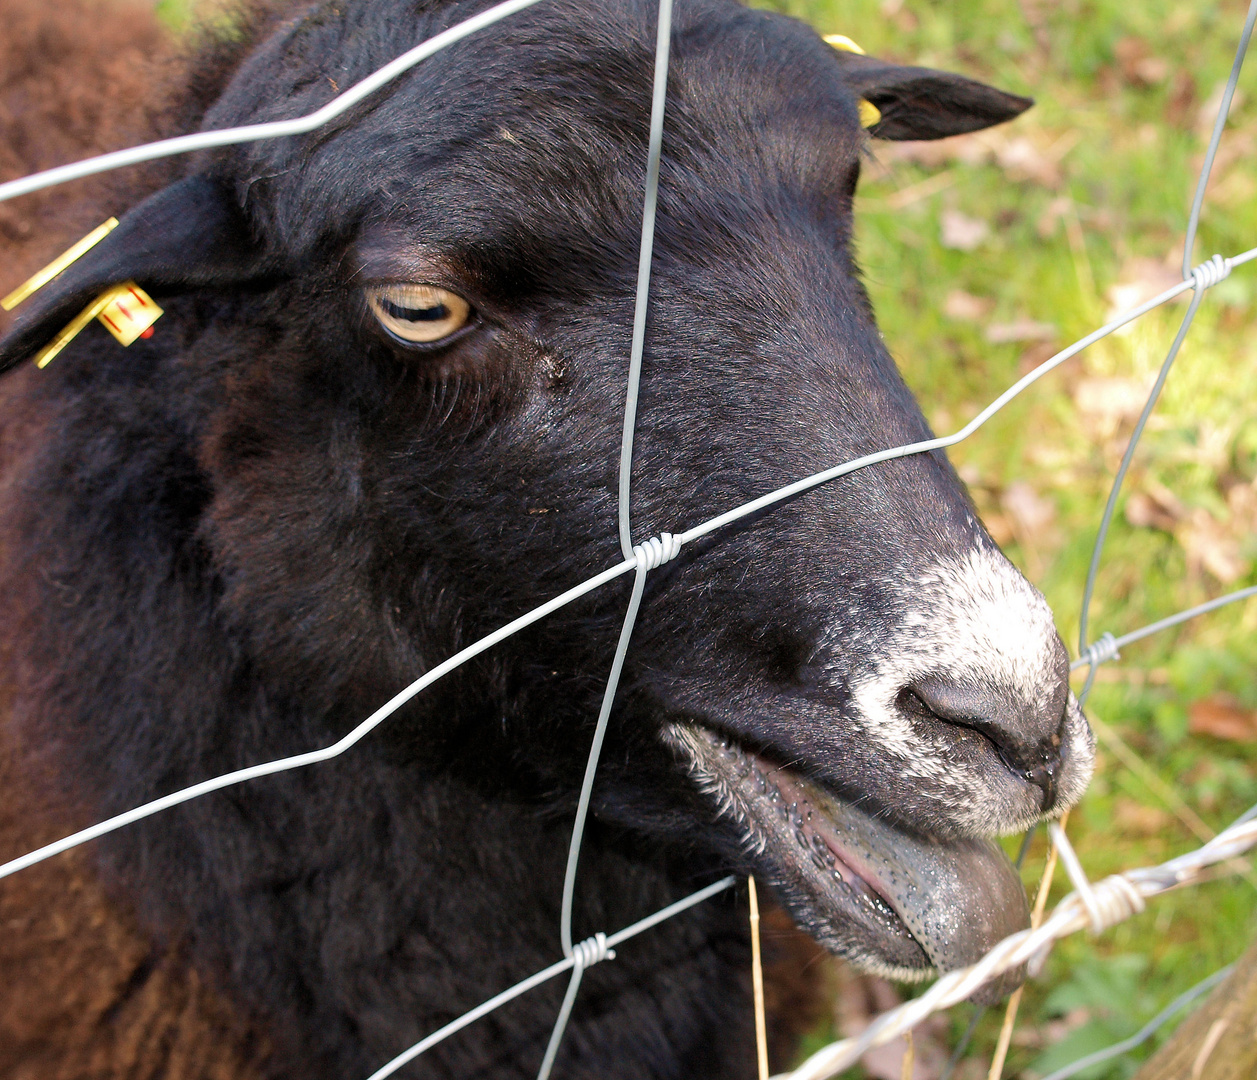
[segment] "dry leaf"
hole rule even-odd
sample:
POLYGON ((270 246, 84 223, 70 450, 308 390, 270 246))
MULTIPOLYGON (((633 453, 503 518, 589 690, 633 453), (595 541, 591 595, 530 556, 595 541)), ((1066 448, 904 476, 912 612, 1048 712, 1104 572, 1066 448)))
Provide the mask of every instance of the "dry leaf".
POLYGON ((1223 584, 1230 584, 1247 573, 1248 563, 1240 554, 1239 541, 1224 524, 1218 521, 1205 508, 1196 508, 1176 531, 1176 537, 1186 553, 1189 573, 1198 574, 1202 568, 1223 584))
POLYGON ((1057 327, 1053 324, 1026 319, 1021 319, 1010 323, 994 323, 988 326, 985 332, 986 340, 993 344, 1000 344, 1033 341, 1055 341, 1058 335, 1057 327))
POLYGON ((1132 36, 1119 40, 1114 47, 1114 53, 1123 76, 1128 83, 1141 86, 1150 86, 1164 81, 1169 75, 1170 65, 1167 59, 1150 55, 1148 43, 1144 39, 1132 36))
POLYGON ((968 216, 957 210, 945 210, 941 217, 941 242, 945 247, 965 251, 972 251, 990 235, 990 228, 986 221, 968 216))
POLYGON ((1055 232, 1060 221, 1073 212, 1073 200, 1068 196, 1058 196, 1049 202, 1040 216, 1036 225, 1036 229, 1040 238, 1047 239, 1055 232))
MULTIPOLYGON (((846 969, 841 987, 835 1003, 837 1026, 845 1037, 856 1037, 881 1013, 899 1004, 902 1000, 894 988, 885 980, 846 969)), ((945 1040, 949 1025, 944 1017, 935 1014, 914 1030, 915 1066, 913 1080, 938 1080, 949 1056, 945 1040)), ((905 1041, 900 1038, 868 1052, 861 1058, 861 1063, 869 1076, 878 1080, 901 1080, 905 1041)))
POLYGON ((1153 528, 1168 532, 1172 532, 1177 524, 1187 515, 1186 509, 1172 493, 1159 485, 1149 483, 1145 490, 1133 492, 1126 502, 1125 515, 1128 522, 1135 527, 1153 528))
POLYGON ((1018 360, 1018 376, 1024 376, 1054 356, 1057 351, 1055 341, 1048 341, 1044 340, 1031 345, 1022 353, 1018 360))
POLYGON ((1116 801, 1114 813, 1114 822, 1119 832, 1144 836, 1153 836, 1163 833, 1172 823, 1172 816, 1161 809, 1145 805, 1125 796, 1121 796, 1116 801))
POLYGON ((1216 174, 1217 178, 1211 183, 1208 196, 1211 202, 1221 207, 1237 209, 1249 205, 1257 193, 1257 180, 1251 175, 1251 162, 1230 168, 1223 174, 1216 174))
POLYGON ((976 321, 984 317, 994 307, 995 301, 990 298, 977 296, 958 289, 953 289, 947 294, 943 306, 943 312, 948 318, 964 321, 976 321))
MULTIPOLYGON (((1224 94, 1226 83, 1223 81, 1216 84, 1213 90, 1197 112, 1196 121, 1196 132, 1204 137, 1210 134, 1214 125, 1224 94)), ((1234 91, 1229 112, 1234 112, 1244 103, 1245 97, 1244 92, 1238 88, 1234 91)))
POLYGON ((1105 320, 1108 320, 1151 299, 1182 281, 1179 253, 1172 253, 1173 262, 1142 257, 1137 257, 1126 260, 1119 273, 1118 281, 1107 290, 1106 297, 1110 306, 1105 320))
POLYGON ((1226 491, 1228 507, 1231 516, 1230 525, 1233 532, 1242 535, 1257 533, 1257 481, 1251 484, 1235 484, 1226 491))
POLYGON ((1073 398, 1076 406, 1093 427, 1104 429, 1109 436, 1124 422, 1133 422, 1143 409, 1150 389, 1150 382, 1118 377, 1081 378, 1073 388, 1073 398))
POLYGON ((995 154, 996 160, 1009 179, 1015 181, 1032 181, 1049 188, 1058 188, 1063 178, 1060 158, 1078 141, 1073 132, 1045 147, 1038 146, 1030 137, 1020 136, 996 145, 995 154))
POLYGON ((1195 78, 1189 70, 1181 68, 1175 72, 1167 106, 1166 118, 1174 126, 1180 128, 1189 128, 1197 98, 1197 86, 1195 78))
POLYGON ((1027 483, 1019 481, 1010 485, 1004 492, 1001 498, 1002 507, 1012 518, 1016 529, 1021 535, 1033 537, 1044 532, 1054 522, 1056 515, 1056 507, 1052 501, 1041 496, 1027 483))
POLYGON ((1063 181, 1062 161, 1083 136, 1078 128, 1070 128, 1056 138, 1048 131, 1037 131, 1011 136, 1001 130, 988 130, 937 140, 900 142, 878 149, 878 159, 885 164, 897 161, 910 162, 930 169, 958 163, 969 166, 996 163, 1013 182, 1032 181, 1055 189, 1063 181))
POLYGON ((1234 699, 1222 694, 1216 694, 1193 703, 1189 708, 1189 730, 1195 734, 1203 734, 1230 741, 1245 742, 1257 740, 1257 712, 1240 707, 1234 699))

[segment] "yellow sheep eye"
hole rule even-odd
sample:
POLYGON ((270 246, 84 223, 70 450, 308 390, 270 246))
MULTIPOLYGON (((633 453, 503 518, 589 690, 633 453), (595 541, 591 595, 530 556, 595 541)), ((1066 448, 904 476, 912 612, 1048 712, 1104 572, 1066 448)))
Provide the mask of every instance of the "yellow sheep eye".
POLYGON ((372 287, 366 290, 367 300, 374 314, 384 328, 403 341, 414 343, 437 343, 450 336, 468 323, 472 310, 467 301, 453 292, 436 286, 423 284, 396 284, 372 287))

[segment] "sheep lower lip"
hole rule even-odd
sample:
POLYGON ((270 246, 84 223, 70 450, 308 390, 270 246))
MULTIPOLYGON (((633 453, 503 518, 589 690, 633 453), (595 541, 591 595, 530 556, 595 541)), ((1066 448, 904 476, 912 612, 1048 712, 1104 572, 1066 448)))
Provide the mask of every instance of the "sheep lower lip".
MULTIPOLYGON (((689 759, 691 774, 743 828, 759 869, 774 885, 806 929, 844 955, 861 952, 866 967, 902 978, 918 978, 972 964, 1003 937, 1029 925, 1028 904, 1019 876, 1000 848, 990 840, 925 838, 904 831, 846 801, 793 770, 780 767, 710 729, 689 723, 670 726, 667 739, 689 759)), ((1002 977, 979 993, 982 1000, 995 1000, 1021 981, 1020 971, 1002 977)))

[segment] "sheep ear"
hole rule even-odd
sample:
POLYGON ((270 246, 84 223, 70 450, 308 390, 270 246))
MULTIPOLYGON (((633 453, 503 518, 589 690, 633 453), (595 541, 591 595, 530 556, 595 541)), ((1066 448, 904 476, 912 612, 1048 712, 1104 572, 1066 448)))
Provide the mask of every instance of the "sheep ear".
POLYGON ((1033 104, 1033 99, 1007 93, 959 75, 926 68, 895 65, 852 52, 840 52, 836 55, 843 66, 843 78, 857 96, 875 106, 881 117, 868 128, 871 136, 892 140, 930 140, 987 128, 1018 116, 1033 104))
POLYGON ((35 353, 98 296, 112 285, 132 280, 160 296, 200 287, 236 284, 257 278, 269 271, 262 249, 253 241, 246 219, 229 191, 212 179, 195 175, 160 190, 125 214, 115 229, 27 301, 12 329, 0 342, 0 373, 35 353))

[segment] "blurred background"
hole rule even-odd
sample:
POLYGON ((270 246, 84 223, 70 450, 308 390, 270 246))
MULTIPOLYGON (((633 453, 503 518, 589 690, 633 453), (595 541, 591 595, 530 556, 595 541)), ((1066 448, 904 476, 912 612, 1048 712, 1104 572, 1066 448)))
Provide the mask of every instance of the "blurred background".
MULTIPOLYGON (((955 70, 1038 100, 1027 115, 996 130, 932 143, 875 143, 856 203, 860 260, 888 344, 937 432, 950 433, 1024 373, 1098 324, 1176 283, 1192 192, 1247 4, 1123 0, 755 0, 857 41, 869 52, 895 61, 955 70)), ((1257 270, 1254 264, 1210 291, 1139 448, 1107 545, 1092 610, 1090 637, 1131 630, 1227 591, 1257 583, 1257 270)), ((1070 822, 1070 834, 1091 877, 1163 860, 1197 845, 1257 800, 1257 601, 1227 608, 1138 643, 1101 670, 1087 708, 1101 737, 1097 778, 1070 822)), ((1073 653, 1088 561, 1112 475, 1187 302, 1184 298, 1098 344, 1042 381, 951 454, 993 536, 1046 595, 1073 653)), ((1250 870, 1153 901, 1149 911, 1096 940, 1082 934, 1057 946, 1042 978, 1028 985, 1003 1076, 1030 1080, 1133 1033, 1175 996, 1241 953, 1255 930, 1257 875, 1250 870)), ((1257 56, 1242 76, 1210 187, 1193 262, 1257 246, 1257 56)), ((805 1049, 854 1033, 905 992, 823 960, 834 1002, 805 1049)), ((975 1011, 966 1004, 925 1024, 916 1035, 915 1080, 938 1080, 975 1011)), ((952 1074, 961 1080, 986 1077, 1003 1010, 992 1010, 978 1021, 970 1048, 952 1074)), ((874 1053, 846 1076, 901 1080, 901 1044, 874 1053)), ((1136 1053, 1079 1074, 1088 1080, 1125 1079, 1173 1026, 1136 1053)), ((188 31, 196 0, 160 0, 156 10, 175 35, 188 31)), ((1027 888, 1036 889, 1047 845, 1039 834, 1024 865, 1027 888)), ((1050 902, 1069 890, 1060 873, 1050 902)))

